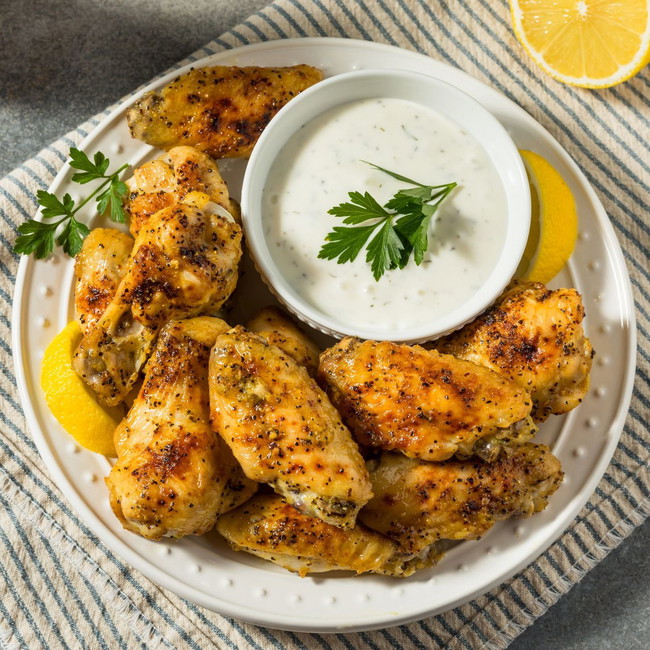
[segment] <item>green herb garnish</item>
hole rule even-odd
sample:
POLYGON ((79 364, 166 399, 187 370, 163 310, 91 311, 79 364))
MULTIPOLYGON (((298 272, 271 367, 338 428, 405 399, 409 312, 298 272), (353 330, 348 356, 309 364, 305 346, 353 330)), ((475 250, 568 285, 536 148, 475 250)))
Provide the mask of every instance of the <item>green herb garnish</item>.
POLYGON ((77 205, 69 194, 65 193, 62 200, 52 193, 42 190, 37 191, 37 197, 41 210, 43 221, 31 219, 19 226, 17 238, 13 249, 15 253, 27 255, 34 254, 36 258, 43 259, 51 254, 55 245, 61 246, 66 254, 74 257, 80 251, 84 238, 89 234, 89 228, 75 218, 75 214, 95 196, 99 214, 107 214, 112 221, 122 223, 126 222, 126 214, 122 205, 122 199, 127 192, 127 185, 119 179, 119 175, 127 168, 128 164, 122 165, 115 173, 107 174, 110 161, 100 151, 95 154, 92 162, 85 153, 76 148, 70 148, 70 166, 80 171, 72 176, 72 181, 81 184, 103 179, 102 183, 87 197, 77 205))
POLYGON ((405 267, 413 253, 415 264, 420 265, 428 248, 428 233, 431 219, 442 202, 458 184, 454 182, 442 185, 428 186, 371 163, 366 163, 400 181, 417 187, 400 190, 382 207, 368 192, 349 192, 350 202, 342 203, 327 212, 342 219, 347 226, 336 226, 326 237, 326 242, 319 251, 318 257, 322 259, 336 259, 339 264, 354 260, 366 245, 366 262, 370 264, 374 277, 377 282, 387 270, 405 267), (358 225, 371 220, 375 222, 368 225, 358 225))

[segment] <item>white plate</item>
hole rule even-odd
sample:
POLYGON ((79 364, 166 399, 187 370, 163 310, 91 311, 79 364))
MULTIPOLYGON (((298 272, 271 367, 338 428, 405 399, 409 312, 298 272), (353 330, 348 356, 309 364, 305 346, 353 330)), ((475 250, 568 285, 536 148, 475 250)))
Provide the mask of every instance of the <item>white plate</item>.
MULTIPOLYGON (((551 445, 567 471, 565 481, 544 512, 526 520, 503 522, 478 542, 466 542, 453 549, 439 565, 402 581, 375 576, 322 575, 303 579, 246 554, 232 552, 214 535, 174 542, 151 542, 123 530, 110 509, 103 479, 110 467, 105 458, 79 449, 49 413, 39 387, 40 362, 47 343, 72 317, 73 262, 58 254, 47 261, 22 259, 17 278, 13 317, 13 345, 19 391, 29 428, 54 480, 87 525, 112 550, 151 579, 187 599, 225 615, 272 627, 308 631, 361 630, 393 625, 423 618, 464 603, 504 581, 536 558, 561 534, 591 495, 604 472, 619 439, 630 400, 634 371, 635 339, 634 313, 630 285, 619 245, 604 210, 587 180, 557 142, 522 109, 494 90, 454 68, 419 54, 369 42, 338 39, 298 39, 263 43, 213 55, 192 65, 289 65, 307 63, 321 67, 328 76, 361 68, 398 68, 422 72, 454 84, 476 98, 503 123, 519 148, 532 149, 551 161, 573 189, 580 218, 580 236, 572 261, 553 285, 574 286, 582 293, 588 316, 585 323, 596 351, 591 392, 579 408, 563 418, 553 418, 542 426, 538 439, 551 445)), ((130 138, 124 117, 127 103, 108 116, 80 146, 89 154, 101 150, 115 163, 137 164, 153 155, 151 148, 130 138)), ((243 295, 230 319, 234 321, 269 301, 269 295, 249 268, 238 291, 243 295)), ((228 161, 221 167, 235 197, 239 195, 244 161, 228 161)), ((53 183, 52 191, 79 196, 79 186, 70 182, 71 171, 66 167, 53 183)), ((176 72, 153 83, 151 88, 162 87, 176 72)))

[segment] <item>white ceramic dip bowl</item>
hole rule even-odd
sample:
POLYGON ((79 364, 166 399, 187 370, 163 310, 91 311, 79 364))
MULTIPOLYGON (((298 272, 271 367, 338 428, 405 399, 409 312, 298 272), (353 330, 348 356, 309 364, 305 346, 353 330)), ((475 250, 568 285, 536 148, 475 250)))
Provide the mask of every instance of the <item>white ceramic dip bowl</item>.
POLYGON ((495 300, 513 277, 526 245, 530 224, 530 194, 525 168, 514 143, 499 122, 474 99, 448 83, 421 74, 394 70, 369 70, 338 75, 318 83, 289 102, 266 127, 247 165, 242 190, 242 215, 247 242, 255 264, 272 291, 291 312, 312 327, 335 337, 349 335, 366 339, 421 342, 449 333, 473 319, 495 300), (349 224, 328 212, 333 206, 350 202, 349 192, 369 193, 382 207, 398 191, 417 187, 388 175, 368 162, 428 186, 458 183, 431 218, 428 228, 428 249, 420 266, 411 258, 404 267, 387 270, 377 281, 366 258, 367 248, 362 246, 355 260, 337 264, 337 259, 319 259, 319 250, 335 227, 367 227, 378 220, 349 224))

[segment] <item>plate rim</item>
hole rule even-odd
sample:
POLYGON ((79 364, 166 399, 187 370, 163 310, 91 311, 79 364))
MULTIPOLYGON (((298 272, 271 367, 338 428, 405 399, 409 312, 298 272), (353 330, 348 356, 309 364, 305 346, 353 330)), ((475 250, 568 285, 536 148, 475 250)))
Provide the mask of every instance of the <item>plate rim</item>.
MULTIPOLYGON (((348 623, 339 621, 333 625, 324 624, 323 618, 301 616, 300 622, 287 615, 269 615, 242 608, 218 597, 219 609, 215 608, 215 595, 210 598, 190 584, 173 577, 154 566, 107 528, 82 499, 59 465, 39 425, 30 397, 23 352, 26 342, 22 332, 22 314, 24 306, 25 286, 36 260, 22 256, 16 275, 11 317, 12 347, 18 393, 29 431, 56 487, 71 504, 77 515, 108 549, 140 571, 148 579, 197 604, 224 615, 272 628, 305 632, 361 631, 394 626, 416 621, 454 608, 468 602, 514 576, 544 553, 565 531, 594 492, 609 464, 620 439, 630 405, 636 371, 636 316, 630 278, 620 245, 604 208, 593 188, 575 162, 551 134, 518 104, 495 89, 458 68, 421 53, 391 45, 360 39, 324 37, 308 37, 265 41, 218 51, 174 69, 155 78, 131 95, 125 98, 98 122, 77 147, 81 149, 138 98, 151 89, 160 86, 193 67, 211 64, 207 60, 270 49, 281 49, 294 46, 348 46, 394 52, 450 69, 506 101, 530 127, 542 136, 570 168, 597 209, 594 214, 608 250, 615 260, 614 268, 620 275, 620 286, 624 288, 621 302, 627 312, 625 352, 628 360, 619 405, 609 427, 616 433, 610 436, 587 481, 583 484, 579 498, 574 498, 570 506, 563 509, 560 519, 564 522, 561 528, 514 566, 509 566, 506 573, 441 607, 393 616, 382 610, 372 620, 348 623)), ((64 163, 50 185, 50 191, 59 189, 68 171, 64 163)))

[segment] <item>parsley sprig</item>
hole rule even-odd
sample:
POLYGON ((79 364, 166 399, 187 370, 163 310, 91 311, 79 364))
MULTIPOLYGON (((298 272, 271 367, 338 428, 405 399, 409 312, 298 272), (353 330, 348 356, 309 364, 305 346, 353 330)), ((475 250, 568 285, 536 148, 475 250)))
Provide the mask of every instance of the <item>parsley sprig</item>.
POLYGON ((349 191, 350 202, 341 203, 327 212, 342 219, 347 226, 336 226, 326 237, 327 243, 321 247, 318 258, 331 260, 336 259, 339 264, 354 260, 366 245, 366 262, 370 264, 374 278, 377 282, 387 270, 404 268, 412 255, 416 264, 420 265, 428 248, 428 233, 431 219, 442 202, 456 186, 456 182, 432 186, 423 184, 369 162, 372 167, 414 187, 400 190, 383 206, 367 192, 349 191), (369 221, 374 222, 367 225, 359 225, 369 221))
POLYGON ((94 191, 77 205, 67 192, 61 199, 49 192, 42 190, 37 191, 37 199, 41 209, 43 221, 31 219, 19 226, 17 238, 13 249, 15 253, 27 255, 34 254, 37 259, 47 258, 52 252, 55 245, 61 246, 66 254, 74 257, 80 251, 84 238, 89 234, 89 228, 75 217, 76 213, 94 197, 97 203, 97 209, 100 214, 107 214, 112 221, 122 223, 126 222, 126 214, 122 205, 122 199, 127 192, 127 185, 119 179, 119 175, 127 168, 128 164, 123 165, 113 173, 107 173, 110 162, 101 152, 95 153, 92 162, 85 153, 76 148, 70 148, 70 166, 79 171, 72 176, 71 180, 82 185, 97 180, 104 180, 94 191))

